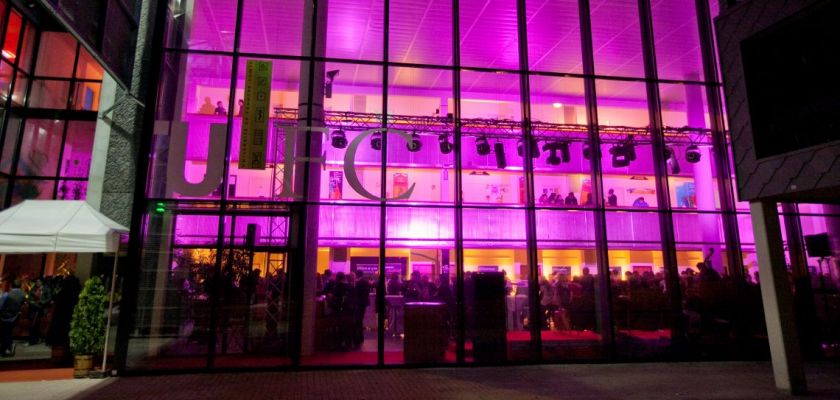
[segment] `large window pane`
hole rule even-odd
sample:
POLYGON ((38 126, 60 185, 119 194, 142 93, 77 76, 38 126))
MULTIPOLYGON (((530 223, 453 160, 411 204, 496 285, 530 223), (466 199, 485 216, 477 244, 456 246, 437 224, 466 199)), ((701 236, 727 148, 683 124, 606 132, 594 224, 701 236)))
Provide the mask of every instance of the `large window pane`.
POLYGON ((583 79, 539 76, 531 76, 532 97, 531 109, 535 136, 538 140, 538 157, 534 162, 536 204, 540 207, 594 207, 595 201, 591 196, 592 186, 590 160, 584 157, 584 149, 587 139, 586 113, 583 96, 583 79))
MULTIPOLYGON (((381 128, 382 98, 382 68, 378 66, 336 63, 327 63, 326 71, 338 71, 332 83, 332 96, 325 99, 328 134, 312 133, 312 140, 323 140, 322 154, 326 156, 326 170, 320 171, 320 200, 332 202, 355 201, 370 202, 382 195, 382 158, 381 135, 370 134, 366 137, 362 136, 368 130, 381 128), (353 165, 348 165, 345 161, 353 143, 357 143, 353 165), (351 174, 357 178, 357 183, 351 183, 351 174)), ((389 135, 389 152, 391 147, 405 146, 405 142, 395 135, 389 135)), ((393 188, 393 179, 389 177, 387 185, 393 188)), ((386 191, 386 197, 397 197, 386 191)))
POLYGON ((34 108, 61 109, 66 109, 67 105, 70 87, 70 82, 55 80, 42 80, 40 79, 33 82, 29 98, 29 102, 28 106, 34 108))
POLYGON ((639 77, 644 77, 644 70, 638 9, 636 0, 604 0, 591 3, 592 38, 595 63, 595 72, 599 75, 639 77))
POLYGON ((27 73, 31 71, 30 69, 33 61, 32 59, 32 55, 34 51, 34 45, 37 34, 35 26, 31 23, 27 23, 25 27, 21 51, 21 56, 18 64, 21 69, 27 73))
MULTIPOLYGON (((298 135, 296 142, 288 142, 283 128, 294 124, 298 99, 300 63, 296 61, 272 60, 272 77, 267 128, 266 163, 263 169, 250 169, 240 168, 240 150, 242 129, 247 65, 248 61, 266 61, 253 59, 240 59, 234 109, 229 111, 234 113, 230 168, 228 178, 228 194, 229 198, 260 200, 276 200, 283 191, 283 179, 287 166, 295 166, 294 163, 285 163, 285 145, 299 148, 305 145, 304 134, 298 135)), ((312 133, 312 141, 318 140, 323 135, 312 133)), ((298 163, 297 168, 302 168, 306 165, 298 163)), ((294 169, 288 173, 294 177, 294 169)))
POLYGON ((529 66, 532 71, 544 71, 568 73, 582 73, 580 27, 580 22, 578 10, 578 0, 562 0, 546 1, 528 0, 526 6, 528 38, 529 66))
POLYGON ((64 130, 65 121, 56 120, 37 120, 33 119, 26 121, 23 135, 17 172, 18 176, 56 176, 59 160, 57 156, 60 152, 64 130))
POLYGON ((64 146, 62 162, 60 168, 60 175, 64 177, 87 177, 90 169, 93 146, 94 132, 96 128, 96 122, 68 121, 67 137, 64 146))
POLYGON ((100 83, 85 82, 77 82, 74 89, 73 97, 71 100, 71 107, 76 110, 93 111, 97 111, 100 99, 101 85, 100 83))
POLYGON ((390 5, 390 22, 389 55, 390 61, 406 63, 452 65, 452 0, 432 0, 424 2, 420 2, 409 0, 391 0, 390 5))
POLYGON ((7 101, 11 87, 11 82, 14 74, 13 73, 14 69, 11 65, 6 62, 0 62, 0 101, 2 101, 2 106, 5 107, 5 102, 7 101))
POLYGON ((11 173, 11 169, 13 165, 14 156, 20 135, 21 120, 19 117, 9 116, 9 119, 6 128, 2 151, 2 155, 0 155, 0 171, 7 174, 11 173))
POLYGON ((14 107, 20 107, 24 105, 26 100, 26 93, 28 89, 28 85, 29 81, 28 77, 22 72, 18 72, 13 91, 12 93, 11 104, 14 107))
POLYGON ((508 204, 525 204, 524 147, 521 130, 520 117, 519 77, 512 74, 504 74, 463 71, 462 76, 462 110, 463 122, 461 147, 463 187, 463 199, 465 203, 508 204))
POLYGON ((721 201, 718 190, 716 163, 713 159, 712 140, 704 86, 689 84, 680 85, 674 84, 660 84, 660 90, 662 101, 662 116, 665 126, 667 164, 672 208, 695 208, 699 210, 712 211, 720 208, 721 201))
POLYGON ((38 200, 49 200, 53 199, 55 182, 54 180, 17 179, 14 183, 12 197, 12 202, 9 206, 17 204, 25 200, 35 199, 38 200))
POLYGON ((548 360, 596 359, 601 356, 603 329, 610 328, 601 326, 599 315, 599 291, 598 280, 607 278, 599 277, 594 239, 594 217, 591 212, 539 210, 537 214, 537 235, 538 243, 541 316, 542 346, 543 357, 548 360), (573 226, 577 229, 567 229, 573 226))
POLYGON ((407 271, 386 271, 387 275, 386 320, 385 362, 413 364, 455 362, 455 302, 454 279, 455 275, 454 232, 454 208, 391 207, 387 209, 386 220, 387 256, 391 259, 406 259, 407 271))
MULTIPOLYGON (((309 26, 309 21, 304 21, 304 7, 310 6, 310 2, 302 0, 244 0, 243 5, 239 52, 280 55, 301 55, 302 38, 304 26, 309 26)), ((330 3, 331 6, 336 3, 330 3)))
POLYGON ((495 241, 490 240, 479 243, 465 241, 464 260, 464 291, 466 336, 465 341, 467 362, 484 363, 495 363, 507 361, 519 361, 532 359, 532 337, 530 333, 529 305, 527 297, 530 290, 537 290, 530 287, 528 279, 529 269, 525 242, 517 241, 495 241))
POLYGON ((23 21, 19 13, 13 10, 12 11, 7 22, 6 31, 6 35, 3 44, 2 57, 11 62, 15 62, 17 58, 18 46, 23 21))
POLYGON ((454 125, 450 109, 452 102, 451 86, 452 76, 451 71, 400 67, 388 70, 390 78, 388 112, 392 119, 392 126, 410 136, 411 141, 393 133, 388 136, 387 161, 388 168, 386 192, 390 193, 389 197, 393 198, 405 194, 413 185, 414 189, 409 197, 400 201, 453 203, 455 199, 454 180, 454 139, 452 133, 454 125))
POLYGON ((233 52, 234 38, 238 0, 197 0, 189 1, 173 2, 172 12, 176 17, 171 20, 166 41, 166 47, 233 52))
POLYGON ((700 81, 703 80, 703 70, 695 0, 670 0, 668 1, 652 2, 652 14, 658 74, 661 79, 700 81))
POLYGON ((140 281, 134 325, 136 331, 129 340, 127 365, 132 368, 151 369, 169 369, 200 368, 206 366, 208 345, 215 332, 211 331, 212 307, 212 297, 218 294, 219 286, 216 281, 216 258, 217 250, 215 246, 219 217, 208 215, 176 215, 167 208, 175 206, 170 205, 163 208, 163 212, 154 211, 146 215, 146 233, 154 232, 157 240, 145 240, 140 262, 140 281), (207 241, 208 247, 182 246, 184 242, 197 235, 196 230, 212 235, 212 239, 207 241))
POLYGON ((599 80, 596 84, 598 96, 598 108, 602 145, 601 149, 604 187, 607 192, 608 204, 612 207, 632 207, 636 208, 657 207, 656 197, 655 170, 652 157, 652 149, 649 128, 649 116, 647 106, 645 86, 642 82, 630 82, 599 80))
POLYGON ((73 71, 73 62, 68 61, 76 59, 76 52, 78 45, 73 36, 65 32, 43 32, 41 35, 36 66, 35 74, 40 77, 71 78, 73 71))
POLYGON ((171 53, 166 56, 163 68, 164 77, 159 88, 160 98, 172 98, 173 104, 158 109, 153 142, 155 152, 161 152, 160 156, 153 159, 152 176, 149 188, 152 197, 193 198, 220 198, 230 91, 230 82, 232 71, 232 59, 228 57, 171 53))
POLYGON ((333 2, 329 4, 328 14, 326 56, 333 58, 339 58, 355 60, 382 60, 384 45, 383 37, 384 15, 384 0, 373 0, 364 2, 350 1, 333 2))
MULTIPOLYGON (((304 295, 304 340, 301 363, 305 365, 374 365, 377 361, 377 337, 378 317, 375 305, 376 287, 379 277, 378 271, 380 251, 380 207, 354 205, 320 206, 320 220, 316 271, 307 277, 306 287, 311 287, 313 291, 304 295)), ((385 263, 386 275, 397 273, 404 277, 407 266, 407 258, 388 254, 385 263)), ((391 328, 392 345, 398 341, 398 334, 391 328)), ((390 346, 391 354, 395 355, 396 347, 390 346)))
POLYGON ((477 1, 461 2, 460 7, 461 63, 465 66, 469 66, 489 68, 518 69, 519 65, 516 0, 490 0, 486 2, 477 1))
POLYGON ((76 78, 84 79, 101 80, 103 79, 103 69, 84 47, 80 47, 79 60, 76 69, 76 78))
POLYGON ((219 295, 219 307, 217 313, 218 331, 214 365, 220 367, 268 366, 287 365, 291 363, 288 346, 289 340, 289 308, 285 305, 288 301, 287 266, 286 253, 278 247, 286 243, 285 228, 281 237, 274 237, 276 224, 288 225, 288 220, 282 217, 232 215, 226 221, 226 247, 223 253, 221 275, 224 288, 219 295), (248 231, 254 232, 253 240, 248 237, 248 231))

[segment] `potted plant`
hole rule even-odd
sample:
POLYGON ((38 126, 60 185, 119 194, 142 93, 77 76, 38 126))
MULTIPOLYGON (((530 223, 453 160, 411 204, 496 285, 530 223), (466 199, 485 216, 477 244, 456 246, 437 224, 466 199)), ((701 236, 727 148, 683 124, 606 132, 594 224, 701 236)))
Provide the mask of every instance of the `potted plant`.
POLYGON ((92 277, 86 281, 79 296, 79 300, 74 310, 69 334, 70 348, 74 355, 74 377, 79 378, 87 377, 93 366, 93 357, 104 350, 104 342, 106 318, 105 311, 107 296, 104 286, 98 277, 92 277))

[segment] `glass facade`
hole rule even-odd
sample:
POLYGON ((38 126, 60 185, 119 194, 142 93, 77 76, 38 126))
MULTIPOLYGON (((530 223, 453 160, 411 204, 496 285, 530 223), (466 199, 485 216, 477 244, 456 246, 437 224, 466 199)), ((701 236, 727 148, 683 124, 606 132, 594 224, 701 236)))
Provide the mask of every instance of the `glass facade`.
MULTIPOLYGON (((136 309, 121 335, 126 369, 483 363, 513 362, 737 358, 762 357, 766 352, 747 205, 736 201, 710 23, 710 5, 707 1, 567 0, 417 1, 196 0, 170 3, 155 110, 138 273, 130 282, 136 286, 136 309), (265 162, 253 170, 240 158, 248 96, 246 76, 251 61, 269 61, 271 72, 265 162)), ((801 217, 804 232, 835 229, 818 209, 819 218, 801 217)), ((26 121, 23 130, 68 131, 64 123, 26 121)), ((42 77, 41 92, 72 90, 42 77)))
MULTIPOLYGON (((88 177, 91 162, 97 113, 103 75, 102 69, 69 33, 49 30, 40 27, 8 2, 0 0, 0 35, 3 46, 0 61, 0 179, 0 208, 11 207, 27 199, 85 200, 88 177)), ((26 287, 37 278, 55 274, 72 274, 75 264, 75 255, 7 255, 3 260, 0 274, 18 277, 26 287)))

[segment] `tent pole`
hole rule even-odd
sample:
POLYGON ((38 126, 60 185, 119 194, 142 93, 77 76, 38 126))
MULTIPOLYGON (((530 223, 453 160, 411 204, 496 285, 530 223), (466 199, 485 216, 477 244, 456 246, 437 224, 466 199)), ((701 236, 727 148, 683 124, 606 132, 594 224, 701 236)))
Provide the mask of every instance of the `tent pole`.
POLYGON ((102 368, 103 375, 106 371, 107 356, 109 339, 110 334, 112 314, 116 282, 117 265, 118 263, 119 249, 117 249, 114 254, 114 260, 112 274, 108 309, 106 326, 105 339, 103 351, 102 368))

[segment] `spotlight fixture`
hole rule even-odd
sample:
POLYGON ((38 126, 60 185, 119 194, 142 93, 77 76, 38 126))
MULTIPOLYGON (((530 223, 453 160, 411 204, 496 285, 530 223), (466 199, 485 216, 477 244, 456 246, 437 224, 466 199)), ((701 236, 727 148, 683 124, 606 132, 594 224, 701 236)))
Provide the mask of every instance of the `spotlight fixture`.
MULTIPOLYGON (((591 146, 589 143, 585 143, 583 149, 583 155, 584 159, 589 160, 591 160, 593 151, 591 146)), ((597 156, 599 160, 600 159, 602 155, 602 154, 599 147, 597 156)))
MULTIPOLYGON (((531 156, 535 159, 540 157, 540 152, 538 142, 536 139, 531 139, 531 156)), ((517 155, 520 157, 525 157, 524 138, 520 138, 517 142, 517 155)))
POLYGON ((491 151, 491 147, 487 140, 486 136, 482 136, 476 139, 476 151, 478 155, 484 156, 488 155, 491 151))
POLYGON ((411 136, 412 139, 406 145, 409 152, 419 152, 422 148, 422 143, 420 139, 420 137, 415 131, 411 136))
POLYGON ((382 133, 380 132, 376 132, 372 134, 371 138, 370 145, 373 150, 381 151, 382 147, 382 133))
POLYGON ((699 148, 695 145, 691 145, 686 148, 686 152, 685 156, 687 162, 694 164, 700 162, 701 158, 701 154, 699 148))
POLYGON ((325 98, 332 98, 333 80, 334 82, 335 77, 339 74, 340 70, 331 70, 326 73, 325 92, 324 91, 325 98))
POLYGON ((569 163, 571 159, 570 152, 570 146, 569 142, 562 141, 564 142, 558 142, 558 145, 561 152, 561 157, 563 162, 565 163, 569 163))
POLYGON ((554 165, 555 166, 560 164, 561 160, 557 153, 558 147, 556 142, 548 143, 543 146, 543 151, 548 151, 549 155, 546 159, 546 163, 550 165, 554 165))
POLYGON ((673 151, 671 147, 665 147, 665 158, 666 162, 670 167, 672 175, 676 175, 680 173, 681 169, 678 161, 676 157, 676 153, 673 151))
POLYGON ((632 160, 631 160, 627 150, 627 146, 623 145, 615 145, 609 149, 609 153, 611 154, 612 158, 612 168, 623 168, 629 166, 632 160))
POLYGON ((543 147, 543 151, 549 151, 549 155, 545 161, 550 165, 559 165, 561 162, 566 163, 570 163, 570 158, 569 143, 564 141, 562 142, 552 142, 546 143, 543 147), (560 156, 558 156, 558 151, 560 151, 560 156))
POLYGON ((331 137, 331 142, 332 146, 338 149, 343 149, 347 147, 348 142, 345 133, 340 129, 332 132, 331 137))
POLYGON ((635 161, 636 159, 635 143, 634 139, 634 135, 628 135, 628 136, 624 144, 625 150, 628 157, 629 161, 635 161))
POLYGON ((501 142, 496 142, 494 145, 494 151, 496 160, 496 164, 498 169, 505 169, 507 165, 506 162, 506 158, 504 148, 504 144, 501 142))
POLYGON ((626 140, 610 148, 609 151, 612 156, 612 166, 615 168, 621 168, 629 166, 631 162, 636 160, 636 156, 634 136, 629 134, 626 140))
POLYGON ((668 159, 668 163, 670 166, 672 175, 676 175, 680 174, 681 170, 679 163, 676 157, 675 157, 668 159))
POLYGON ((453 150, 454 146, 453 145, 449 140, 449 135, 445 133, 438 136, 439 143, 440 147, 440 150, 442 154, 450 154, 453 150))

